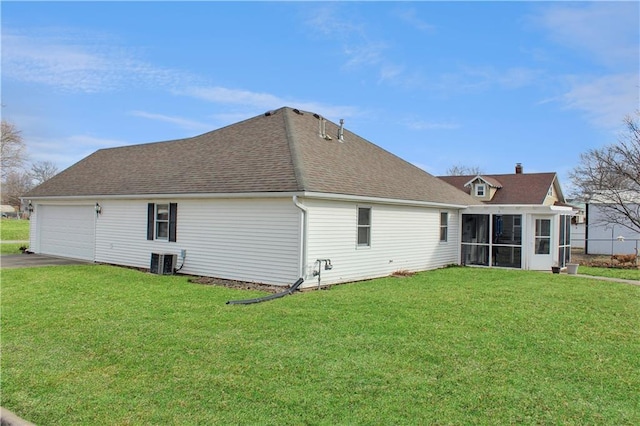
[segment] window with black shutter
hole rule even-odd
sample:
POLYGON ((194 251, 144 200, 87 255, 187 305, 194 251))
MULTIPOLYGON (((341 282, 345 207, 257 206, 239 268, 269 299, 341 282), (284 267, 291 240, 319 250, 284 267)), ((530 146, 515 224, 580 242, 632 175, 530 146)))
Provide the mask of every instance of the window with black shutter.
POLYGON ((163 240, 173 242, 177 241, 177 203, 148 203, 147 222, 147 240, 163 240))

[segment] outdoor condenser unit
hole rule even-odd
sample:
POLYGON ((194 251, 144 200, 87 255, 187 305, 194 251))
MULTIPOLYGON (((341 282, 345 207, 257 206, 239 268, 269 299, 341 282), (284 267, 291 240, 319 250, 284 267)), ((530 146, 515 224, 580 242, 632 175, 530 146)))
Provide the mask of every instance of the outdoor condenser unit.
POLYGON ((150 271, 151 273, 163 275, 170 275, 174 273, 176 262, 177 255, 173 254, 167 254, 151 253, 150 271))

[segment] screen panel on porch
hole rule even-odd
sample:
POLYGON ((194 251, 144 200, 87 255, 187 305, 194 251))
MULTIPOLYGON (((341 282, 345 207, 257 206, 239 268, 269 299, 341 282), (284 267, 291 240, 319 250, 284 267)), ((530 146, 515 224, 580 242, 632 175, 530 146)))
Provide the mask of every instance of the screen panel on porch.
POLYGON ((560 215, 559 236, 559 249, 558 262, 560 267, 564 267, 568 263, 571 261, 571 216, 567 215, 560 215))
POLYGON ((462 263, 466 265, 475 265, 522 268, 522 215, 474 214, 462 214, 463 231, 462 240, 462 263))
POLYGON ((489 266, 489 215, 475 214, 462 214, 463 231, 462 238, 462 263, 470 265, 480 265, 489 266))
POLYGON ((522 257, 521 253, 522 237, 522 215, 493 215, 493 225, 492 266, 521 268, 521 261, 522 257))

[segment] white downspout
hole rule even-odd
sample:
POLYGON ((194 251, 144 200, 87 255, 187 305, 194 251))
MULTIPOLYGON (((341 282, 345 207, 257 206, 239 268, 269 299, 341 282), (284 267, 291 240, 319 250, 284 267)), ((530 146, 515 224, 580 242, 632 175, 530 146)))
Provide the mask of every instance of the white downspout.
POLYGON ((307 246, 307 216, 308 210, 306 206, 299 202, 297 195, 294 195, 292 200, 295 206, 300 209, 302 213, 301 218, 301 243, 300 254, 299 277, 306 279, 306 268, 307 246))

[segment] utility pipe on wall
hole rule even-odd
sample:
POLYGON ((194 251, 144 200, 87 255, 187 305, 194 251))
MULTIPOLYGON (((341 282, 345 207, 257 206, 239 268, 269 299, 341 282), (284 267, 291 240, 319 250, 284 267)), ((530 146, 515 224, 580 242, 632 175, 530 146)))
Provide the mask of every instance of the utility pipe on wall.
POLYGON ((302 204, 299 200, 297 195, 294 195, 292 200, 294 204, 297 208, 301 210, 301 220, 300 224, 301 228, 300 253, 299 276, 305 278, 306 278, 306 268, 307 246, 307 239, 308 211, 307 207, 302 204))

